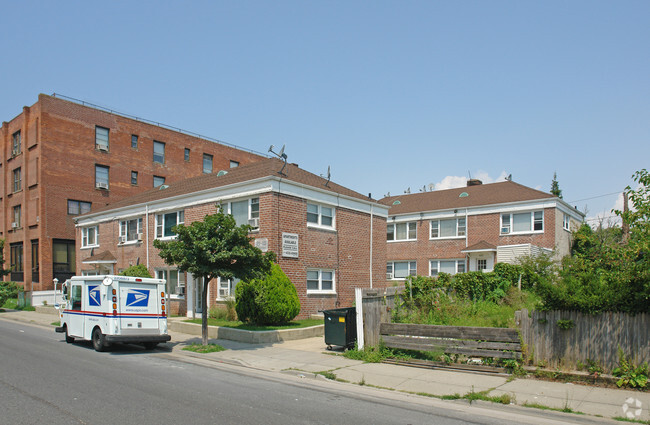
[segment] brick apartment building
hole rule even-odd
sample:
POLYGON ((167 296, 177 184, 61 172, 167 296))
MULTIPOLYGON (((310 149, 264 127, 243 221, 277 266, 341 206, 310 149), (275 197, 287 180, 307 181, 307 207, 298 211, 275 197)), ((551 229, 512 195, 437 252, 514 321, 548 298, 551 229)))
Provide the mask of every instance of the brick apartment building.
POLYGON ((51 289, 55 277, 62 281, 74 274, 77 268, 74 217, 94 210, 162 184, 167 184, 189 177, 217 171, 265 159, 263 155, 197 137, 137 119, 55 97, 41 94, 37 102, 9 121, 3 122, 0 137, 3 147, 0 153, 0 167, 3 183, 0 187, 1 214, 0 237, 5 240, 5 267, 11 267, 12 273, 6 279, 23 283, 26 291, 51 289))
MULTIPOLYGON (((116 273, 134 264, 144 264, 155 277, 167 279, 171 314, 186 314, 191 317, 200 313, 201 285, 190 275, 164 264, 153 245, 153 239, 174 238, 171 227, 179 223, 189 224, 215 212, 218 204, 234 216, 238 224, 250 224, 255 227, 250 234, 256 246, 264 251, 271 250, 277 254, 278 263, 296 287, 301 303, 300 317, 306 317, 321 310, 353 305, 355 288, 382 287, 386 285, 386 219, 389 208, 365 196, 277 159, 267 159, 220 173, 196 177, 170 184, 164 188, 147 191, 77 218, 77 273, 86 275, 116 273)), ((217 279, 209 284, 208 300, 211 305, 234 295, 235 282, 217 279)))
POLYGON ((525 255, 535 255, 542 252, 553 252, 557 259, 570 253, 571 233, 584 219, 584 215, 561 199, 549 194, 509 181, 484 185, 478 180, 469 180, 468 187, 387 197, 379 201, 390 208, 387 229, 387 279, 402 280, 409 275, 436 276, 439 272, 454 273, 482 270, 491 271, 497 262, 514 263, 518 257, 525 255))

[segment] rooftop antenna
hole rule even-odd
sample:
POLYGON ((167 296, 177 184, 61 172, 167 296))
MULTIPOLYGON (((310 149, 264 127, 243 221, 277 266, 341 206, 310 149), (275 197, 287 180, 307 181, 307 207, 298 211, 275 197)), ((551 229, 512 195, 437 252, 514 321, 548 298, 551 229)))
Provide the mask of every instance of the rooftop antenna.
POLYGON ((410 187, 408 187, 407 190, 404 191, 405 194, 410 194, 411 192, 410 187))
POLYGON ((286 166, 287 162, 287 155, 284 153, 286 145, 283 145, 279 153, 277 153, 273 151, 274 145, 271 145, 268 151, 272 153, 284 161, 283 167, 282 168, 278 173, 282 175, 286 175, 283 172, 286 166))
POLYGON ((327 180, 325 184, 326 187, 330 187, 328 185, 331 179, 331 168, 328 164, 327 176, 327 180))
POLYGON ((428 186, 429 191, 433 191, 435 188, 435 184, 433 183, 429 183, 428 186))
POLYGON ((424 185, 420 190, 420 192, 426 192, 427 190, 426 185, 424 185))
POLYGON ((512 181, 512 174, 510 174, 506 177, 506 181, 512 181))

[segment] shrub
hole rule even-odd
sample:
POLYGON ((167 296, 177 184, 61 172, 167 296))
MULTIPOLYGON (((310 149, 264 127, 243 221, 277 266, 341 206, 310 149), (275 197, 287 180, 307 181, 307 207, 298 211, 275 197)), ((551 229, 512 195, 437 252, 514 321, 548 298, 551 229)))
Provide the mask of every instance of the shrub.
POLYGON ((8 299, 15 298, 18 296, 18 293, 23 291, 22 287, 14 282, 8 281, 0 281, 0 308, 6 303, 8 299))
POLYGON ((142 264, 131 266, 119 274, 123 276, 139 277, 148 278, 152 278, 152 277, 148 270, 146 266, 142 264))
POLYGON ((277 264, 273 264, 270 273, 261 279, 256 279, 246 282, 239 282, 236 287, 236 301, 235 308, 238 318, 243 322, 261 325, 274 325, 287 323, 294 319, 300 312, 300 303, 297 292, 293 284, 277 264))

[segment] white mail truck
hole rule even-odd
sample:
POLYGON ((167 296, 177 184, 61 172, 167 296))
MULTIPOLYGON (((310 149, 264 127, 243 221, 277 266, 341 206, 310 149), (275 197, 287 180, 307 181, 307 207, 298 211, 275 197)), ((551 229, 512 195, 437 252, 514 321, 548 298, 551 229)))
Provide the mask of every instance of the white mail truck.
POLYGON ((63 284, 65 304, 59 307, 60 326, 56 327, 56 332, 64 333, 66 342, 71 343, 77 340, 91 340, 96 351, 104 351, 111 343, 126 343, 143 344, 146 349, 154 349, 158 343, 170 341, 167 326, 167 312, 165 304, 165 280, 111 275, 100 276, 74 276, 63 284))

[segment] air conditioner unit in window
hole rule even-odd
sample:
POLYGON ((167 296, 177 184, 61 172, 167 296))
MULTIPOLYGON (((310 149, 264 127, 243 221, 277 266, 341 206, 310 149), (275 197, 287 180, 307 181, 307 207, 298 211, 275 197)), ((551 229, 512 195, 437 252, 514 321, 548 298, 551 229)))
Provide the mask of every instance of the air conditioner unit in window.
POLYGON ((12 229, 15 229, 19 227, 19 224, 16 222, 12 222, 11 225, 12 229))
POLYGON ((108 183, 102 182, 96 182, 96 188, 99 189, 103 189, 107 190, 108 188, 108 183))
POLYGON ((106 145, 100 144, 96 144, 96 149, 98 150, 107 152, 108 150, 108 146, 106 145))
POLYGON ((127 240, 126 236, 120 236, 119 239, 119 243, 122 244, 126 243, 126 238, 127 240))
POLYGON ((392 280, 393 278, 393 273, 386 273, 386 279, 388 280, 392 280))
POLYGON ((138 233, 137 235, 137 239, 138 241, 142 241, 143 239, 143 233, 138 233))
POLYGON ((251 218, 253 219, 249 219, 248 222, 249 225, 255 228, 258 228, 259 226, 259 218, 251 218))

